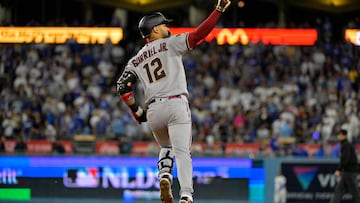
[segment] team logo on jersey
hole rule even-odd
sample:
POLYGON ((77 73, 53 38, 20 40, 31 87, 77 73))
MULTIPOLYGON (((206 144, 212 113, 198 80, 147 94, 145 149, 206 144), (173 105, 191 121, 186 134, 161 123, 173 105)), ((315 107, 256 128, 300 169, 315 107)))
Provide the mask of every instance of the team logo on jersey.
POLYGON ((318 170, 318 168, 313 166, 297 166, 299 167, 294 167, 293 170, 294 174, 296 175, 297 179, 301 186, 303 190, 307 190, 309 187, 316 174, 318 170))

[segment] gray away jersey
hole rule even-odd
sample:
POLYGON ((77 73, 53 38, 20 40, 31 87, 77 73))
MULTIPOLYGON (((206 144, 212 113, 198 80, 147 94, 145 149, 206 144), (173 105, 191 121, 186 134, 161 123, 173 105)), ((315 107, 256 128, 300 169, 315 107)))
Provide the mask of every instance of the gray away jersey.
POLYGON ((149 102, 151 98, 162 97, 166 97, 174 95, 184 94, 188 96, 187 84, 185 72, 182 60, 182 56, 188 51, 190 50, 188 46, 187 39, 188 33, 185 33, 169 37, 168 38, 160 39, 148 43, 143 47, 139 51, 136 55, 129 60, 125 68, 125 72, 127 70, 135 74, 141 82, 143 86, 145 103, 149 102))

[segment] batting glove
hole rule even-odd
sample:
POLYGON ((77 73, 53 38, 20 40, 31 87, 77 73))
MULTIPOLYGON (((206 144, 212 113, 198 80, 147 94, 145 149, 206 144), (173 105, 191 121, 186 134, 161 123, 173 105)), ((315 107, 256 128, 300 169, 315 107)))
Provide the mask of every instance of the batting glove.
POLYGON ((215 7, 217 11, 221 12, 222 13, 230 6, 231 2, 230 0, 218 0, 217 3, 216 7, 215 7))
POLYGON ((131 106, 130 107, 131 111, 133 116, 138 123, 141 124, 142 122, 146 122, 147 121, 146 114, 146 109, 144 109, 136 104, 135 104, 131 106))

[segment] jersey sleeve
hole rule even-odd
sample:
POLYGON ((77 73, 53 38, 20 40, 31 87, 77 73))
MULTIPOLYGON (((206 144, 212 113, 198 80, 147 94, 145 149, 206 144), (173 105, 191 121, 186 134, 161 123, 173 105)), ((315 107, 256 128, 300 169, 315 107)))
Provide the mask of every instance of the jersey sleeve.
POLYGON ((176 52, 182 54, 184 54, 190 50, 192 50, 191 49, 188 42, 188 34, 190 33, 181 33, 183 34, 178 34, 170 37, 168 40, 167 44, 176 52))

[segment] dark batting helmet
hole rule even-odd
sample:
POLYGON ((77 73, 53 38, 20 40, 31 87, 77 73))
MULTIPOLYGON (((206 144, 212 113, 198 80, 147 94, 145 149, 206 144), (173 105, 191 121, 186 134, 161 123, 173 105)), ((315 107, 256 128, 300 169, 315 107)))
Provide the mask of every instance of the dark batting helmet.
POLYGON ((167 24, 173 21, 172 19, 167 19, 162 13, 158 12, 142 17, 140 21, 139 22, 138 26, 140 33, 142 36, 142 38, 146 38, 149 37, 150 34, 152 29, 156 26, 162 24, 167 24))

